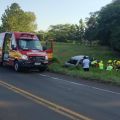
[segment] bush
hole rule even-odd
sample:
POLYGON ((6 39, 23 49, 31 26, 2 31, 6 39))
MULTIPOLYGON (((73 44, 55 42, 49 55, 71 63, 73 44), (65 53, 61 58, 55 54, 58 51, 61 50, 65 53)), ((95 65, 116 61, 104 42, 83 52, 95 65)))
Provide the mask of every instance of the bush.
POLYGON ((53 57, 51 61, 53 63, 59 63, 61 62, 57 59, 59 58, 53 57))

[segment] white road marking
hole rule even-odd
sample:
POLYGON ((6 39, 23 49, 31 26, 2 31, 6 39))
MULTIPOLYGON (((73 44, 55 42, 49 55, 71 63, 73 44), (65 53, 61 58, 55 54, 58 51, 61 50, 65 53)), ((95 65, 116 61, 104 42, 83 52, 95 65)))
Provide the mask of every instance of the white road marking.
POLYGON ((46 77, 57 80, 57 81, 61 81, 61 80, 67 83, 76 85, 81 86, 87 87, 98 90, 110 93, 120 95, 120 93, 118 92, 116 92, 109 90, 96 87, 84 84, 80 84, 80 83, 73 82, 63 79, 55 77, 49 76, 50 75, 40 74, 41 76, 46 77))

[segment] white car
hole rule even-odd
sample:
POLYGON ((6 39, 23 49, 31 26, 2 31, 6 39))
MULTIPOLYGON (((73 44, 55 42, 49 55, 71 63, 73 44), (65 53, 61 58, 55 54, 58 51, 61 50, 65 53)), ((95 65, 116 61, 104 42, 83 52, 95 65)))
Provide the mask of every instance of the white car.
MULTIPOLYGON (((65 62, 64 66, 66 67, 73 66, 77 66, 81 65, 85 55, 77 55, 79 56, 74 56, 70 58, 67 62, 65 62)), ((88 57, 89 59, 89 56, 85 56, 88 57)))

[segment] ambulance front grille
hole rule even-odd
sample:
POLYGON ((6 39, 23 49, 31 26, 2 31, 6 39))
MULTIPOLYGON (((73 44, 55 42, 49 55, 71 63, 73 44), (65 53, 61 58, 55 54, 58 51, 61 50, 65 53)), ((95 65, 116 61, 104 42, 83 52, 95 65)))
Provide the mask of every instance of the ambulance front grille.
POLYGON ((45 60, 45 57, 43 56, 31 56, 30 55, 29 60, 35 62, 40 62, 45 60))

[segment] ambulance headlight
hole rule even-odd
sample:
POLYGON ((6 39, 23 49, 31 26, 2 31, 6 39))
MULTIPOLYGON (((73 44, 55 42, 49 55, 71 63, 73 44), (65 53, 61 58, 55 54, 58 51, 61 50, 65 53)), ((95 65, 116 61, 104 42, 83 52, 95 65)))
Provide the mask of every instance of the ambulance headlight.
POLYGON ((26 55, 22 55, 22 59, 24 60, 28 60, 28 56, 26 55))
POLYGON ((46 60, 48 60, 48 56, 46 54, 45 59, 46 60))

